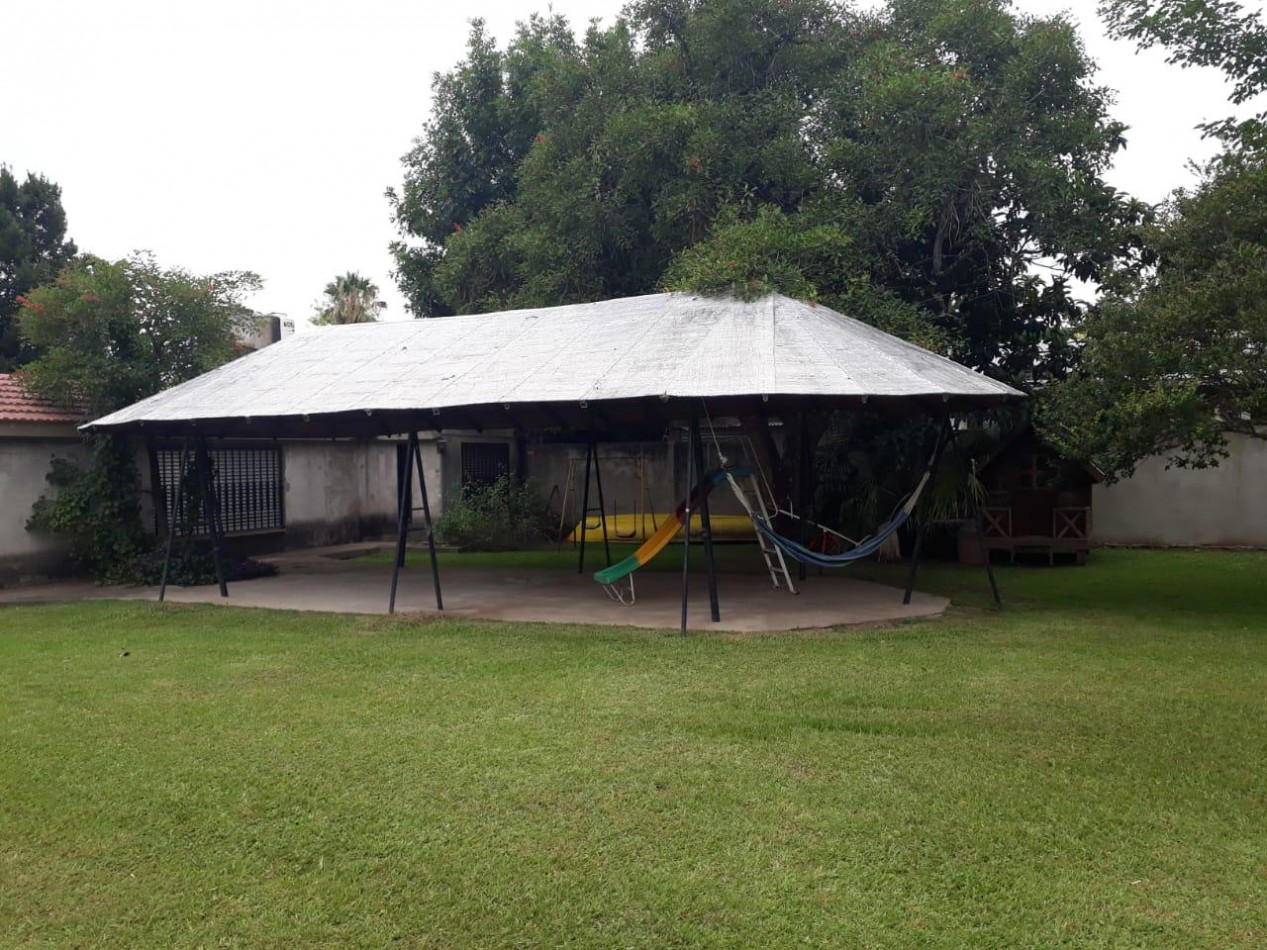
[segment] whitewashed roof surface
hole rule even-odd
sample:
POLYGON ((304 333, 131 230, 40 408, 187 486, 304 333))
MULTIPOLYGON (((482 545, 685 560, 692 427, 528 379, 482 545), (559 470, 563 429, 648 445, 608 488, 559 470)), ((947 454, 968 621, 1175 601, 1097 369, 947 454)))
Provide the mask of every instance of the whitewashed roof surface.
POLYGON ((327 327, 295 335, 89 424, 91 428, 133 428, 146 423, 164 424, 240 418, 304 417, 353 412, 441 410, 452 407, 598 403, 606 400, 798 396, 819 397, 966 397, 965 402, 992 404, 1024 396, 1013 388, 835 311, 774 294, 752 302, 683 294, 659 294, 578 305, 447 318, 327 327))

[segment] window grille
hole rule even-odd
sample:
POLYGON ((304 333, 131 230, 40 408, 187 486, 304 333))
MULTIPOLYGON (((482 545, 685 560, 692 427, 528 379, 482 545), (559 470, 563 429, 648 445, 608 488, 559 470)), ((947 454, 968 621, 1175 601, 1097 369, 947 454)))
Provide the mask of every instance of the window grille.
MULTIPOLYGON (((279 446, 209 447, 210 464, 215 475, 214 481, 223 531, 227 534, 284 529, 281 450, 279 446)), ((181 456, 181 448, 168 446, 156 449, 156 465, 160 489, 167 520, 156 525, 159 530, 174 517, 181 456)), ((194 534, 207 534, 198 493, 194 453, 191 447, 186 463, 186 521, 192 523, 194 534)))
POLYGON ((463 442, 461 448, 462 486, 492 485, 499 478, 508 474, 510 469, 510 455, 508 443, 463 442))

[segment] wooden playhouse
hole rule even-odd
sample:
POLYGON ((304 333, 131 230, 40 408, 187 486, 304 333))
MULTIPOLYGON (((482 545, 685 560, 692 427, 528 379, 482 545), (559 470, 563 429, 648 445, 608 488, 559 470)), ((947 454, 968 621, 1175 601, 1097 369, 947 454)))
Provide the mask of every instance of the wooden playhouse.
POLYGON ((1103 474, 1093 466, 1067 461, 1039 438, 1032 426, 1026 425, 1006 441, 982 467, 978 475, 988 496, 982 510, 985 544, 988 552, 1005 551, 1014 562, 1018 554, 1045 555, 1052 565, 1060 555, 1080 565, 1086 562, 1092 542, 1092 486, 1103 480, 1103 474))

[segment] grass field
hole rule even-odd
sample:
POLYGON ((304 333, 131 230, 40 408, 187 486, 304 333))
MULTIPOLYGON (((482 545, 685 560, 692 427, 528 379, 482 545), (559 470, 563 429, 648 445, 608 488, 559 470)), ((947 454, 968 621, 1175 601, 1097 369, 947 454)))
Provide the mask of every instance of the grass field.
MULTIPOLYGON (((982 573, 933 566, 920 584, 963 605, 942 620, 877 630, 770 636, 678 636, 648 631, 347 617, 119 602, 0 609, 0 944, 6 947, 538 947, 1020 947, 1259 948, 1267 944, 1267 556, 1251 553, 1100 552, 1086 569, 1002 570, 1007 611, 988 611, 982 573)), ((870 577, 892 580, 901 569, 867 566, 870 577)))

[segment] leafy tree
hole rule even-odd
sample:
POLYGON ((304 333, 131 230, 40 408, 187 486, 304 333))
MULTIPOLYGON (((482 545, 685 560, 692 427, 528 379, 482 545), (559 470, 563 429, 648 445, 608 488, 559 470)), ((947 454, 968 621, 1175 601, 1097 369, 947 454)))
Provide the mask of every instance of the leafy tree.
MULTIPOLYGON (((148 255, 112 262, 86 255, 69 265, 52 281, 21 297, 20 328, 24 340, 40 354, 22 370, 25 383, 32 391, 61 404, 79 405, 92 417, 108 413, 214 368, 235 356, 235 334, 250 331, 253 316, 240 300, 261 286, 258 276, 233 271, 202 278, 179 269, 160 268, 148 255)), ((92 438, 92 452, 86 465, 60 462, 49 476, 59 494, 38 501, 28 527, 66 538, 79 565, 95 578, 108 581, 128 580, 138 557, 152 542, 141 525, 138 498, 139 478, 127 439, 103 434, 92 438)))
POLYGON ((771 288, 822 300, 1014 381, 1063 375, 1071 359, 1068 330, 1082 315, 1067 289, 1071 278, 1101 279, 1113 265, 1139 263, 1138 225, 1147 210, 1109 189, 1101 175, 1123 140, 1123 128, 1108 118, 1109 95, 1090 81, 1092 66, 1066 20, 1019 17, 1001 0, 894 0, 873 14, 823 0, 638 0, 611 26, 574 37, 561 17, 530 18, 502 52, 476 23, 465 62, 436 80, 435 112, 405 163, 405 186, 395 199, 397 278, 415 314, 431 315, 601 299, 672 287, 752 293, 771 288))
POLYGON ((7 166, 0 165, 0 372, 11 371, 36 356, 31 347, 23 345, 16 323, 20 296, 53 277, 77 253, 74 243, 65 239, 66 217, 61 204, 60 188, 41 176, 30 174, 20 183, 7 166))
POLYGON ((819 300, 837 309, 932 350, 943 351, 948 348, 947 335, 935 325, 929 313, 870 281, 863 251, 843 227, 830 223, 809 226, 804 215, 790 215, 767 205, 753 218, 744 220, 731 211, 722 212, 707 239, 675 256, 663 280, 666 289, 718 294, 731 292, 748 300, 777 291, 799 299, 819 300))
POLYGON ((23 340, 39 349, 41 355, 23 369, 25 383, 35 392, 58 403, 80 405, 93 417, 114 411, 216 367, 235 356, 234 338, 251 331, 253 314, 242 304, 242 297, 259 289, 261 282, 254 273, 228 272, 202 277, 177 268, 161 268, 150 255, 141 255, 113 263, 87 255, 64 269, 56 279, 24 296, 19 320, 23 340))
POLYGON ((859 48, 819 111, 819 149, 829 180, 840 183, 829 198, 832 215, 855 207, 871 280, 926 311, 951 341, 950 356, 1020 385, 1063 376, 1072 362, 1068 334, 1082 316, 1070 292, 1070 279, 1100 280, 1114 267, 1137 266, 1140 241, 1136 226, 1148 216, 1146 207, 1115 192, 1101 177, 1124 142, 1124 127, 1109 118, 1110 92, 1090 82, 1093 69, 1071 24, 1061 18, 1034 19, 1014 14, 1006 3, 892 0, 884 10, 853 20, 859 48))
MULTIPOLYGON (((1169 62, 1185 67, 1198 66, 1217 68, 1234 84, 1229 98, 1232 104, 1240 106, 1267 90, 1267 30, 1260 11, 1247 9, 1239 0, 1101 0, 1099 10, 1112 36, 1136 41, 1141 48, 1165 47, 1169 62)), ((1260 149, 1267 145, 1267 111, 1261 111, 1247 119, 1226 118, 1202 124, 1199 128, 1240 148, 1260 149)))
MULTIPOLYGON (((1112 479, 1130 475, 1141 458, 1162 453, 1171 465, 1207 468, 1226 456, 1229 432, 1266 438, 1267 412, 1267 140, 1262 114, 1244 122, 1226 120, 1204 127, 1229 143, 1229 150, 1206 166, 1197 188, 1175 192, 1146 236, 1158 259, 1154 269, 1112 277, 1100 304, 1082 329, 1081 367, 1072 377, 1044 392, 1040 421, 1048 438, 1070 454, 1093 459, 1112 479)), ((1173 63, 1220 67, 1234 82, 1232 101, 1239 105, 1267 87, 1267 33, 1258 14, 1226 0, 1112 0, 1101 7, 1115 33, 1138 40, 1143 46, 1166 45, 1173 63)))
POLYGON ((317 304, 312 323, 319 325, 347 324, 375 322, 388 304, 378 298, 379 289, 372 281, 354 272, 347 272, 325 286, 324 293, 325 299, 317 304))
POLYGON ((1160 259, 1155 272, 1110 288, 1084 328, 1085 340, 1079 372, 1044 394, 1041 418, 1046 436, 1072 456, 1090 458, 1113 478, 1130 475, 1141 458, 1164 452, 1170 465, 1198 467, 1214 465, 1227 454, 1227 433, 1234 432, 1264 438, 1267 421, 1267 157, 1259 155, 1228 156, 1212 165, 1201 185, 1189 193, 1179 192, 1167 203, 1153 239, 1160 259))
POLYGON ((433 115, 412 150, 404 157, 405 179, 402 192, 388 191, 395 220, 404 237, 420 239, 421 245, 398 241, 391 246, 397 263, 396 280, 416 315, 448 315, 455 311, 436 286, 435 269, 444 258, 443 245, 450 234, 457 233, 483 210, 516 197, 518 168, 545 124, 543 97, 552 94, 543 84, 546 69, 563 68, 575 60, 577 45, 564 17, 532 15, 505 53, 499 50, 480 19, 473 20, 465 60, 448 74, 437 74, 433 81, 433 115))

